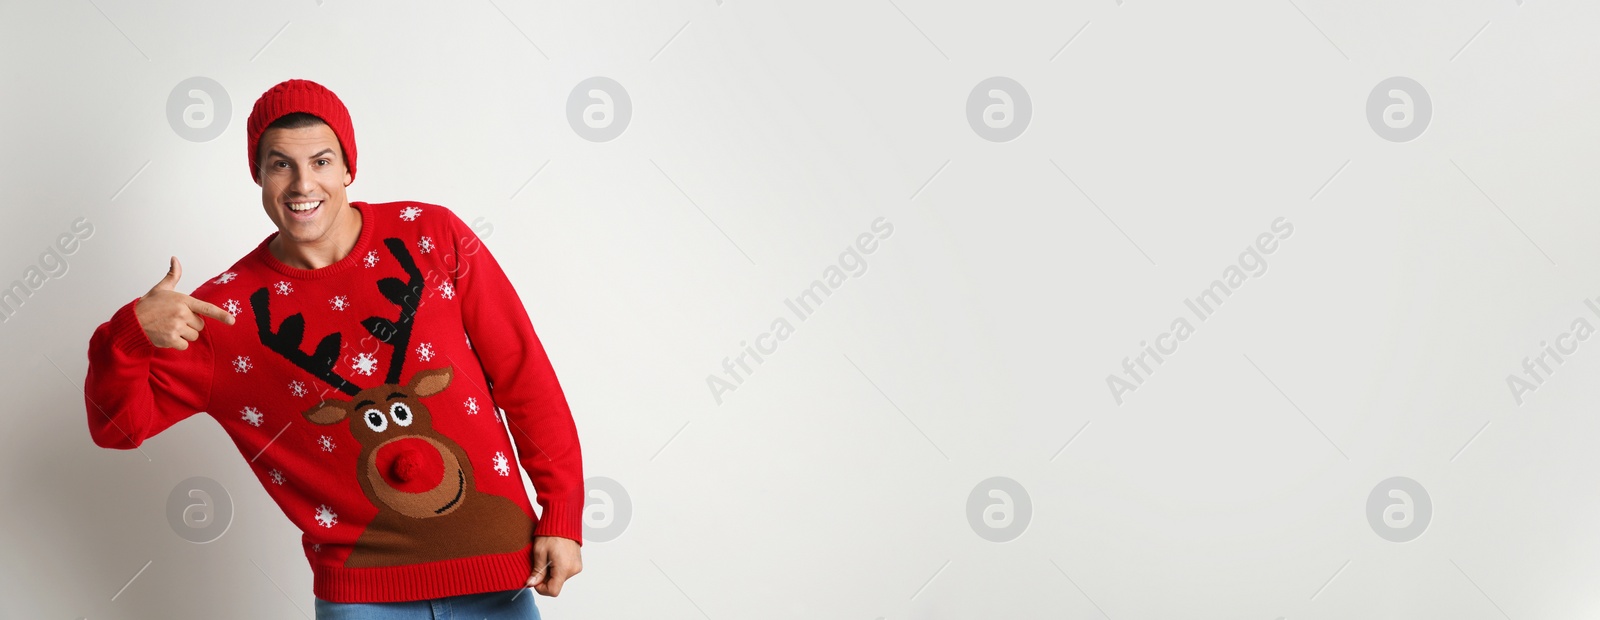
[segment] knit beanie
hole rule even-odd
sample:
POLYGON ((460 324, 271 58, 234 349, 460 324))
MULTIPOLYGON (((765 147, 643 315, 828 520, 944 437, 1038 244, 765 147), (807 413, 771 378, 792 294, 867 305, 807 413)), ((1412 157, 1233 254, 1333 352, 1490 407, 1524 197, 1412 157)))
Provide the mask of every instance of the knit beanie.
POLYGON ((259 138, 270 124, 281 117, 292 113, 301 112, 312 114, 325 122, 332 130, 340 144, 352 183, 356 172, 356 148, 350 116, 342 101, 331 91, 319 84, 308 80, 289 79, 272 87, 260 96, 255 103, 246 125, 249 154, 249 164, 252 177, 260 186, 258 155, 259 138))

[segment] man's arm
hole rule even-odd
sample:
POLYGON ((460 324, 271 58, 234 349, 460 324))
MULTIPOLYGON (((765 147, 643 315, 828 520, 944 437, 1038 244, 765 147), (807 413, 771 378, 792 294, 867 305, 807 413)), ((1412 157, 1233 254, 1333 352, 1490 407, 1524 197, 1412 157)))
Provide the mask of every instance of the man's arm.
POLYGON ((104 448, 132 449, 183 419, 198 413, 209 399, 213 362, 211 339, 204 336, 201 316, 219 317, 229 324, 234 319, 221 309, 173 290, 182 269, 174 257, 168 274, 146 296, 127 302, 93 332, 88 349, 88 369, 84 387, 89 431, 94 444, 104 448), (151 332, 160 342, 160 348, 152 340, 151 332))
POLYGON ((187 350, 157 349, 149 340, 135 317, 135 308, 140 300, 135 299, 117 310, 110 320, 98 327, 91 338, 88 353, 89 362, 85 385, 85 396, 90 434, 95 444, 103 448, 132 449, 176 423, 200 411, 207 399, 211 379, 210 368, 212 357, 208 338, 201 336, 187 350))
POLYGON ((537 536, 558 536, 581 544, 584 497, 581 453, 575 423, 557 377, 518 294, 500 266, 472 229, 450 210, 441 208, 450 224, 453 256, 446 258, 450 278, 462 304, 463 319, 471 344, 481 362, 495 403, 504 410, 521 465, 531 478, 542 513, 533 534, 537 536))

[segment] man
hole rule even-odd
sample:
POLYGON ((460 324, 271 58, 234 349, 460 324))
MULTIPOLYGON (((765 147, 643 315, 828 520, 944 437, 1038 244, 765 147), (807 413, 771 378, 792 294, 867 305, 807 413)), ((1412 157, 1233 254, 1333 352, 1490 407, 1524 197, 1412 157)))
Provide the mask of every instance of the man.
POLYGON ((102 448, 131 449, 191 414, 208 413, 226 430, 274 500, 302 530, 320 619, 410 604, 424 609, 443 600, 472 617, 538 618, 525 586, 552 597, 579 571, 584 497, 578 436, 561 387, 513 286, 474 232, 445 207, 419 202, 349 203, 345 192, 356 172, 357 152, 348 112, 336 95, 314 82, 290 79, 271 88, 258 99, 247 123, 250 169, 261 189, 263 208, 278 229, 231 268, 187 295, 176 290, 182 267, 172 256, 169 272, 149 292, 123 306, 91 336, 85 393, 91 437, 102 448), (517 470, 519 463, 532 479, 542 512, 536 520, 517 470))

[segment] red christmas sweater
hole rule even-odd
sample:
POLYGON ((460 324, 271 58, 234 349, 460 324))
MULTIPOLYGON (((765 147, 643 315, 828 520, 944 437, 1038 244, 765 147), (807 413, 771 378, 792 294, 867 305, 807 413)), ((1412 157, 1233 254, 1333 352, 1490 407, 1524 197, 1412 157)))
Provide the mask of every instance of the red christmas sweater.
POLYGON ((511 281, 473 231, 446 207, 419 202, 353 203, 363 222, 353 251, 332 265, 308 271, 279 262, 267 248, 276 231, 240 261, 190 294, 234 313, 234 326, 210 319, 186 350, 154 347, 135 318, 137 298, 123 306, 91 336, 85 394, 91 438, 100 447, 129 450, 190 415, 208 414, 228 433, 270 496, 300 529, 316 597, 335 602, 390 602, 521 588, 532 573, 532 536, 560 536, 581 542, 584 495, 579 441, 568 403, 511 281), (528 471, 542 514, 534 514, 517 467, 528 471))

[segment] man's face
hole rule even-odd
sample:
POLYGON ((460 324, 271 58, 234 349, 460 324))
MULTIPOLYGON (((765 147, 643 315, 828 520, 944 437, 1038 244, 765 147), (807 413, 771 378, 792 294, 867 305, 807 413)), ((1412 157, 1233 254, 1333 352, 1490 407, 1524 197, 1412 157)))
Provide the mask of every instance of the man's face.
POLYGON ((330 232, 347 206, 346 187, 351 181, 337 138, 330 127, 320 123, 312 126, 292 129, 272 128, 263 133, 258 144, 263 205, 269 217, 279 229, 281 242, 301 244, 319 241, 330 232), (306 202, 317 206, 305 210, 306 202))

